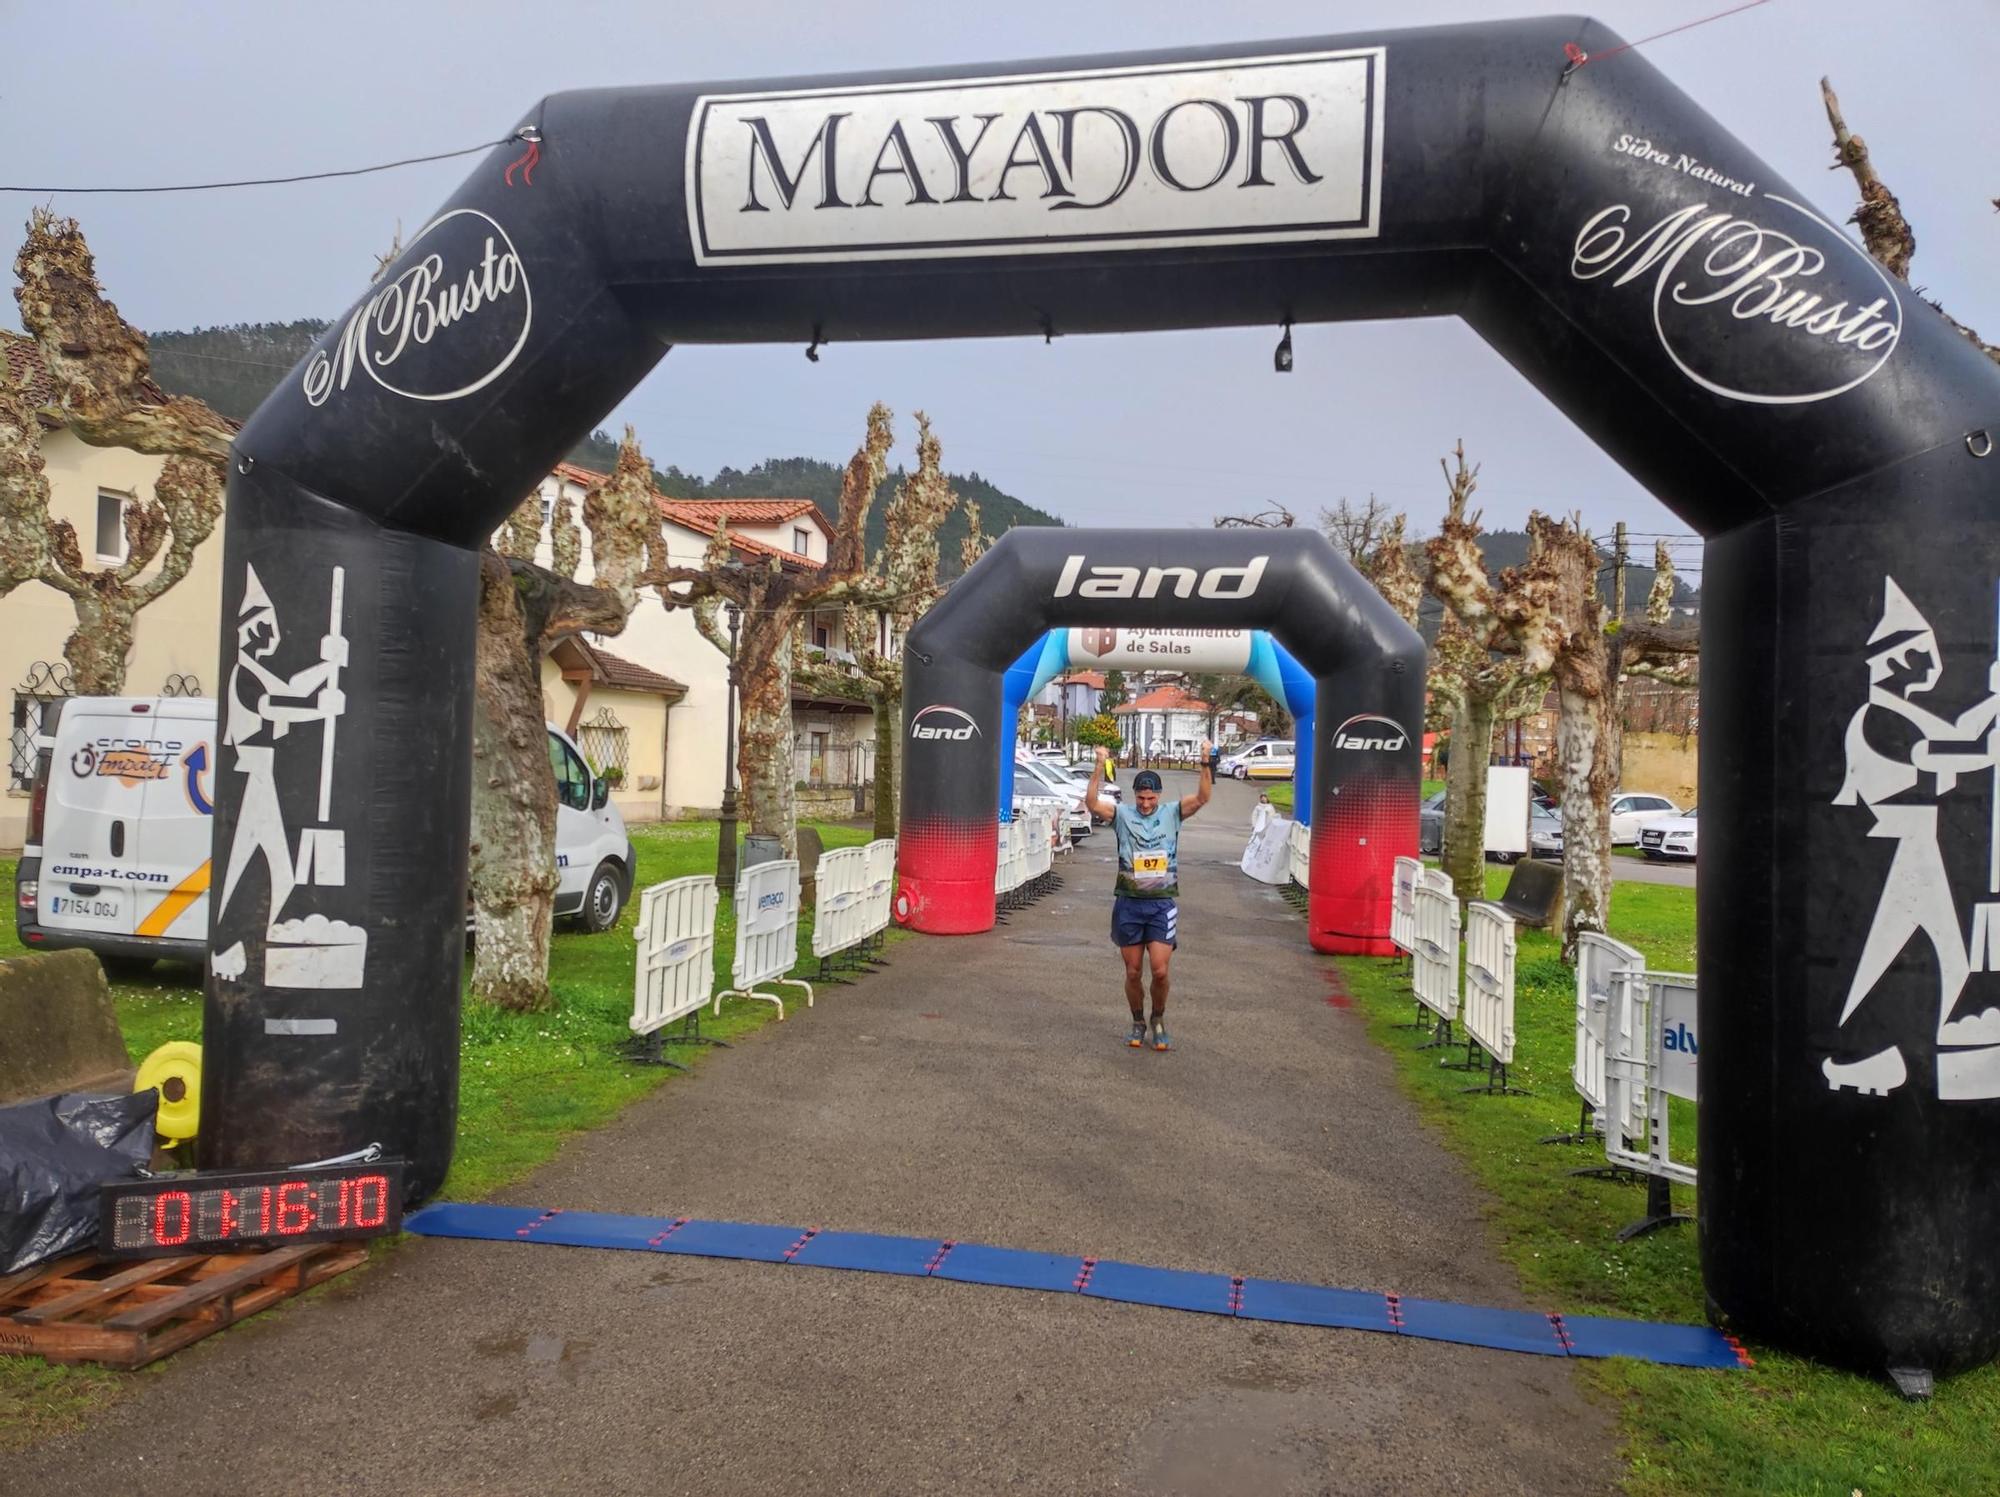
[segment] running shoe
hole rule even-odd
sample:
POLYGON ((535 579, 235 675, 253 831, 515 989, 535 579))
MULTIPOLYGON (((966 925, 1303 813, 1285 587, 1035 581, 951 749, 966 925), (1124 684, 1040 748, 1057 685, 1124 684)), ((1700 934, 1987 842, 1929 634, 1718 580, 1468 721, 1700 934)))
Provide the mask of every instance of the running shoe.
POLYGON ((1141 1048, 1145 1045, 1147 1037, 1147 1027, 1144 1022, 1135 1020, 1131 1026, 1128 1036, 1128 1046, 1134 1048, 1141 1048))
POLYGON ((1152 1039, 1153 1047, 1156 1051, 1165 1052, 1173 1047, 1167 1030, 1163 1024, 1155 1024, 1152 1028, 1152 1039))

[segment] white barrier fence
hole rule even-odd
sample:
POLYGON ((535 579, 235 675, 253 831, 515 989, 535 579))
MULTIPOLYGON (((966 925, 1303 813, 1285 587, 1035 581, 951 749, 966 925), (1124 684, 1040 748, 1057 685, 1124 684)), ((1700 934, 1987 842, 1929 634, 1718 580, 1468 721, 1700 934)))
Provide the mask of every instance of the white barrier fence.
POLYGON ((1017 821, 1026 815, 1040 813, 1050 822, 1050 842, 1052 854, 1059 856, 1073 849, 1069 828, 1069 818, 1074 804, 1059 797, 1023 796, 1015 800, 1015 813, 1017 821))
POLYGON ((1059 841, 1067 851, 1066 806, 1055 798, 1037 798, 1018 807, 1012 820, 999 824, 995 879, 996 906, 1004 912, 1019 909, 1054 886, 1053 858, 1059 841))
POLYGON ((713 1002, 718 1015, 723 999, 734 995, 773 1003, 784 1018, 783 1000, 778 995, 757 991, 759 985, 774 984, 803 988, 809 1008, 814 1001, 811 984, 784 976, 797 961, 797 930, 801 912, 799 866, 796 858, 761 863, 741 870, 736 886, 735 907, 737 924, 731 987, 717 994, 713 1002))
MULTIPOLYGON (((1637 950, 1598 932, 1579 933, 1576 962, 1575 1031, 1572 1070, 1573 1083, 1582 1103, 1577 1132, 1543 1139, 1549 1143, 1596 1143, 1606 1132, 1606 1066, 1615 991, 1624 972, 1644 970, 1644 958, 1637 950)), ((1623 1126, 1628 1134, 1638 1131, 1640 1121, 1628 1119, 1623 1126)))
POLYGON ((1414 897, 1417 880, 1423 866, 1417 858, 1399 857, 1394 860, 1392 899, 1391 941, 1407 956, 1413 956, 1415 951, 1415 920, 1414 897))
POLYGON ((995 894, 1004 900, 1022 883, 1022 823, 1017 819, 1001 823, 998 830, 995 882, 995 894))
POLYGON ((1607 1120, 1637 1120, 1635 1129, 1606 1126, 1605 1141, 1607 1163, 1643 1174, 1649 1181, 1647 1217, 1618 1233, 1621 1241, 1688 1218, 1671 1210, 1670 1184, 1695 1185, 1697 1169, 1672 1160, 1669 1116, 1670 1098, 1695 1099, 1697 1074, 1696 982, 1693 975, 1647 971, 1642 968, 1621 971, 1615 981, 1605 1071, 1607 1120))
POLYGON ((1526 1094, 1508 1084, 1507 1069, 1513 1062, 1515 1045, 1515 977, 1517 944, 1514 918, 1496 904, 1482 901, 1468 904, 1464 928, 1465 965, 1461 1023, 1468 1040, 1468 1069, 1477 1069, 1477 1049, 1485 1050, 1488 1076, 1486 1086, 1467 1089, 1495 1093, 1526 1094))
POLYGON ((698 1014, 711 998, 714 981, 714 945, 718 892, 712 875, 692 875, 650 887, 642 892, 634 932, 637 948, 633 1011, 628 1027, 641 1043, 635 1058, 682 1068, 662 1055, 662 1029, 679 1019, 685 1021, 682 1042, 698 1042, 698 1014))
POLYGON ((1295 820, 1288 825, 1288 869, 1290 882, 1300 894, 1308 892, 1310 887, 1310 828, 1295 820))
POLYGON ((867 850, 861 846, 824 851, 816 869, 816 901, 810 951, 823 962, 861 942, 867 934, 869 875, 867 850))
POLYGON ((871 840, 864 849, 866 863, 867 895, 865 903, 864 936, 872 937, 886 928, 891 918, 896 864, 896 838, 871 840))
POLYGON ((1024 879, 1031 884, 1052 872, 1053 857, 1051 820, 1045 812, 1031 811, 1026 814, 1026 841, 1024 853, 1024 879))
POLYGON ((1413 988, 1417 1002, 1436 1016, 1435 1031, 1438 1043, 1450 1043, 1450 1027, 1457 1013, 1461 925, 1452 880, 1440 870, 1420 869, 1413 895, 1415 930, 1413 988))

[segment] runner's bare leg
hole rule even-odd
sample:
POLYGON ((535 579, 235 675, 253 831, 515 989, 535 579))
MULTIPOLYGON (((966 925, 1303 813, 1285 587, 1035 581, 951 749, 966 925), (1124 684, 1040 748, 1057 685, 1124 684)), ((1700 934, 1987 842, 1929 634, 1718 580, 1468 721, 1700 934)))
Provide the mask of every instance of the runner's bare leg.
POLYGON ((1142 955, 1147 948, 1140 945, 1119 947, 1125 970, 1125 991, 1133 1022, 1142 1025, 1145 1021, 1144 993, 1142 987, 1142 955))
MULTIPOLYGON (((1146 949, 1151 975, 1151 1022, 1157 1026, 1163 1018, 1169 993, 1169 964, 1174 948, 1163 942, 1154 941, 1147 944, 1146 949)), ((1128 969, 1134 970, 1135 975, 1128 979, 1128 995, 1133 1003, 1135 1020, 1139 1015, 1137 992, 1136 962, 1128 957, 1128 969)), ((1137 948, 1125 948, 1136 953, 1137 948)))

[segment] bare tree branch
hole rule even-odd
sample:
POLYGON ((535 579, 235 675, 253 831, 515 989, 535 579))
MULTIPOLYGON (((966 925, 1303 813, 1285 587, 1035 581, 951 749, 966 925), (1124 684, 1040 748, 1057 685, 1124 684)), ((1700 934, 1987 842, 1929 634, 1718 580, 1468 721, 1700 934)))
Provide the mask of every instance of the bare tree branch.
MULTIPOLYGON (((1906 282, 1917 241, 1897 198, 1877 174, 1865 142, 1850 131, 1828 78, 1821 78, 1822 97, 1833 134, 1836 160, 1834 169, 1847 168, 1856 180, 1862 200, 1850 220, 1858 226, 1869 254, 1893 274, 1906 282)), ((1959 322, 1934 299, 1924 298, 1956 330, 1995 363, 2000 363, 2000 347, 1986 342, 1975 330, 1959 322)))

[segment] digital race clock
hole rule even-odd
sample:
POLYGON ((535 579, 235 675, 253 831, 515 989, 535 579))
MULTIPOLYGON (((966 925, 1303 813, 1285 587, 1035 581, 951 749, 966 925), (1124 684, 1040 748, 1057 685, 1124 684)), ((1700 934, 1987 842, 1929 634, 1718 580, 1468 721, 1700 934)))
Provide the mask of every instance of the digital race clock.
POLYGON ((134 1257, 219 1251, 227 1248, 377 1236, 399 1230, 402 1212, 402 1161, 271 1171, 185 1174, 107 1183, 101 1187, 99 1251, 109 1256, 134 1257))

